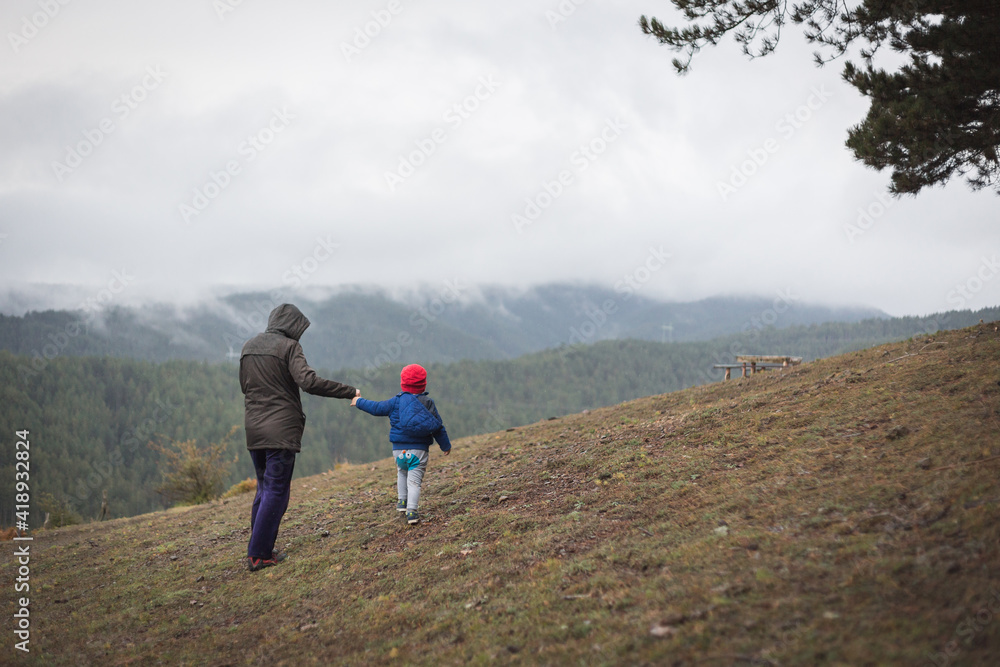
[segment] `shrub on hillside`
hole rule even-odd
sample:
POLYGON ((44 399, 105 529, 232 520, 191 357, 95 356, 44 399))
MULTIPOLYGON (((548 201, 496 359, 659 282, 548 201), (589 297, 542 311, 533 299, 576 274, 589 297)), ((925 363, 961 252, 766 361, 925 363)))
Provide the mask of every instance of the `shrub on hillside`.
POLYGON ((72 508, 66 500, 58 498, 47 492, 43 492, 38 495, 37 502, 43 516, 47 514, 48 518, 47 527, 52 528, 79 524, 83 522, 81 515, 72 508))
POLYGON ((239 427, 234 425, 227 435, 217 442, 202 447, 194 439, 181 442, 170 440, 168 444, 151 442, 149 446, 163 456, 163 483, 157 488, 157 492, 176 505, 189 505, 200 504, 218 498, 222 492, 224 479, 228 476, 229 468, 237 460, 228 458, 229 442, 239 427))

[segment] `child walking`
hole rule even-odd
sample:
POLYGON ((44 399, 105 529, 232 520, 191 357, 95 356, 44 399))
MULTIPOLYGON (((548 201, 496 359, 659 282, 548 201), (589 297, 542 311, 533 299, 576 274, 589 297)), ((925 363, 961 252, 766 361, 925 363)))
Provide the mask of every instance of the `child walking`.
POLYGON ((400 377, 401 392, 392 398, 378 402, 356 396, 351 404, 373 416, 388 416, 390 421, 390 439, 397 468, 397 511, 404 512, 408 524, 419 524, 418 505, 422 481, 429 459, 429 447, 435 439, 446 456, 450 454, 451 444, 442 420, 433 402, 426 393, 426 370, 416 363, 403 367, 400 377))

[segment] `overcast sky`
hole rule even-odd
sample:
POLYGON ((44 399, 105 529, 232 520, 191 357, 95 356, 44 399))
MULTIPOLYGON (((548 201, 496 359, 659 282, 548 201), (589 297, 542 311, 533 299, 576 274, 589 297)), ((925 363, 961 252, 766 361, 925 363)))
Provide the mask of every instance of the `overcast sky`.
POLYGON ((805 302, 870 305, 896 315, 1000 305, 998 197, 990 191, 971 192, 962 180, 900 201, 885 196, 889 175, 864 168, 844 147, 847 128, 862 119, 868 103, 840 80, 839 63, 819 70, 798 30, 786 30, 776 56, 751 62, 729 41, 700 55, 690 76, 674 75, 670 52, 639 32, 640 14, 674 17, 667 0, 511 0, 501 3, 418 0, 342 2, 254 0, 99 1, 3 0, 0 17, 0 285, 6 293, 48 284, 78 286, 84 293, 112 286, 117 301, 197 299, 221 290, 302 286, 444 284, 446 280, 519 286, 556 281, 581 281, 611 288, 630 275, 646 296, 687 301, 719 294, 789 294, 805 302))

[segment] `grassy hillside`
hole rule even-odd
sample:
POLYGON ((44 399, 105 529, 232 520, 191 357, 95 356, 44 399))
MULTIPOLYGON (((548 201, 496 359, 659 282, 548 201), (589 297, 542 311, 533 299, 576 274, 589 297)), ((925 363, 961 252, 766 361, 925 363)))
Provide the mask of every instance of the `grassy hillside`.
MULTIPOLYGON (((53 498, 47 506, 63 504, 85 517, 97 517, 106 490, 110 517, 128 516, 164 508, 164 500, 156 491, 162 476, 161 456, 147 447, 149 440, 196 440, 203 445, 218 440, 243 421, 243 399, 238 387, 236 365, 183 361, 155 363, 112 357, 57 356, 41 363, 0 350, 0 434, 31 426, 38 441, 45 443, 33 458, 40 471, 33 479, 35 492, 44 491, 53 498)), ((512 359, 429 363, 412 349, 379 369, 320 370, 321 374, 358 386, 368 398, 386 398, 398 392, 398 371, 403 361, 425 362, 431 375, 430 388, 453 437, 475 435, 720 380, 724 372, 711 368, 714 362, 732 362, 736 354, 765 352, 797 355, 808 359, 830 356, 945 328, 955 328, 1000 315, 1000 307, 976 312, 952 312, 929 318, 903 318, 749 331, 705 342, 665 343, 631 340, 605 340, 587 344, 565 346, 512 359)), ((386 455, 386 424, 349 408, 345 402, 305 396, 304 405, 308 420, 295 475, 308 476, 328 469, 335 461, 368 462, 386 455)), ((0 528, 13 524, 14 460, 0 460, 0 528)), ((230 442, 230 452, 240 463, 230 468, 228 485, 251 474, 240 432, 230 442)), ((310 359, 314 350, 305 346, 310 359)))
MULTIPOLYGON (((254 575, 243 570, 250 495, 191 508, 41 533, 31 549, 32 651, 23 664, 429 664, 599 664, 918 665, 947 650, 950 664, 994 665, 1000 642, 1000 403, 1000 332, 992 323, 809 363, 787 374, 768 373, 649 398, 460 441, 449 458, 433 453, 422 499, 425 523, 409 528, 394 511, 394 470, 390 459, 297 480, 279 540, 290 560, 254 575)), ((4 568, 5 611, 12 613, 12 568, 4 568)))

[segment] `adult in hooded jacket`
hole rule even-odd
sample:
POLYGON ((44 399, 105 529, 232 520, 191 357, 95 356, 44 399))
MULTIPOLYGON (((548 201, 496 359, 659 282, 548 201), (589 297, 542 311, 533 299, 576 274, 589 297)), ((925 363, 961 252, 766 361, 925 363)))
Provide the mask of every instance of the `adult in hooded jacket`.
POLYGON ((360 393, 355 387, 319 377, 306 361, 299 339, 311 323, 295 305, 281 304, 270 313, 266 331, 248 340, 242 348, 239 377, 241 389, 245 397, 245 429, 247 446, 256 471, 258 485, 251 512, 251 535, 248 546, 248 566, 253 571, 275 564, 284 557, 273 551, 281 519, 287 508, 296 453, 300 451, 305 419, 301 404, 300 389, 314 395, 350 400, 360 393))

